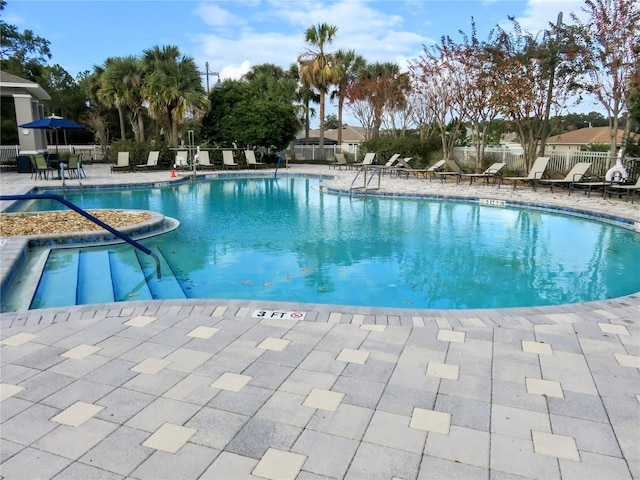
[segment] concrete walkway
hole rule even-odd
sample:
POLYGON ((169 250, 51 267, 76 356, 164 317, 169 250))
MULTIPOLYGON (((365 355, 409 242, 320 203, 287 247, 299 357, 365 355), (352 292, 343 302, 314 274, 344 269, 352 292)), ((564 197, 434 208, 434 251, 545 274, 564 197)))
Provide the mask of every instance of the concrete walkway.
MULTIPOLYGON (((224 300, 173 300, 89 305, 3 314, 0 323, 0 452, 0 477, 8 479, 61 478, 148 479, 429 479, 433 478, 526 479, 640 479, 640 293, 606 301, 539 308, 468 310, 416 310, 224 300)), ((385 178, 382 185, 386 194, 417 193, 517 201, 582 209, 640 222, 640 206, 617 200, 517 189, 385 178)), ((111 175, 104 166, 87 166, 86 184, 170 181, 168 171, 111 175)), ((32 181, 27 174, 1 174, 2 194, 25 191, 35 185, 54 185, 56 181, 32 181)), ((354 172, 337 171, 327 187, 348 188, 354 172)), ((289 172, 335 174, 326 167, 293 167, 289 172)))

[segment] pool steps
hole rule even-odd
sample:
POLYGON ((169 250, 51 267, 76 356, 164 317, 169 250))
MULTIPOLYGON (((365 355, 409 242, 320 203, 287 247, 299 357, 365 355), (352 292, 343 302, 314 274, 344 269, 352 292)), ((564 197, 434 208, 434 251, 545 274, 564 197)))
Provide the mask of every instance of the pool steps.
POLYGON ((165 298, 187 298, 181 285, 161 251, 156 252, 161 261, 162 279, 157 279, 155 263, 148 258, 135 250, 126 248, 97 250, 82 250, 77 248, 51 249, 34 296, 31 302, 30 308, 46 308, 67 305, 75 305, 160 299, 165 298))

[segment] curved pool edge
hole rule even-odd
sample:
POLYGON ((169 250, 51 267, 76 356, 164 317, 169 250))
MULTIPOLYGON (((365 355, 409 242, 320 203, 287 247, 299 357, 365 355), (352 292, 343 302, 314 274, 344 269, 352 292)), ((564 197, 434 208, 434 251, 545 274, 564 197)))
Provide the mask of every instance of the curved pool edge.
POLYGON ((563 333, 574 332, 574 324, 597 321, 609 322, 613 319, 632 325, 640 316, 640 292, 608 300, 551 306, 477 309, 471 310, 437 310, 402 308, 368 307, 328 304, 319 304, 229 299, 178 299, 118 302, 47 308, 0 314, 0 328, 8 328, 59 322, 99 320, 103 318, 142 315, 171 315, 182 318, 198 316, 231 318, 238 317, 252 317, 253 311, 264 310, 276 313, 301 312, 305 315, 303 320, 289 320, 293 322, 301 321, 359 325, 380 325, 416 328, 430 326, 441 328, 532 328, 545 325, 556 325, 563 333))
MULTIPOLYGON (((403 324, 407 323, 406 318, 413 316, 427 318, 466 318, 473 326, 474 319, 488 317, 522 317, 572 314, 577 311, 595 314, 621 308, 632 310, 634 317, 640 316, 640 291, 620 297, 587 302, 546 306, 447 310, 392 307, 375 307, 323 304, 299 304, 290 302, 256 301, 229 299, 184 299, 154 300, 147 302, 117 302, 109 304, 91 304, 1 313, 3 326, 5 318, 22 319, 40 316, 38 312, 46 316, 67 315, 84 318, 83 312, 123 309, 138 309, 157 308, 161 305, 169 305, 174 309, 217 306, 245 304, 261 306, 255 308, 290 308, 301 305, 311 308, 320 319, 328 312, 345 315, 404 318, 403 324), (150 307, 139 306, 139 303, 155 305, 150 307)), ((569 207, 558 202, 505 200, 509 206, 519 208, 538 208, 563 214, 576 214, 593 220, 607 222, 640 232, 640 209, 637 216, 620 214, 613 215, 599 209, 569 207)), ((404 192, 392 190, 366 193, 366 195, 396 198, 418 198, 475 202, 485 199, 503 200, 499 190, 490 191, 487 187, 482 196, 475 194, 479 190, 459 192, 455 195, 404 192)), ((306 177, 329 181, 321 183, 322 191, 349 196, 348 182, 343 186, 330 185, 332 180, 340 179, 340 174, 315 172, 311 173, 282 172, 283 177, 306 177)), ((264 172, 217 172, 215 173, 198 174, 198 178, 238 178, 272 176, 264 172)), ((169 181, 135 182, 136 186, 147 187, 151 185, 161 187, 190 180, 183 177, 169 181)), ((6 279, 5 266, 7 262, 2 261, 0 279, 6 279)), ((124 185, 96 185, 95 188, 120 188, 124 185)), ((536 198, 549 199, 545 194, 536 193, 536 198)), ((0 246, 4 260, 5 254, 5 241, 0 246)), ((26 249, 26 244, 21 247, 16 250, 26 249)), ((406 178, 402 183, 411 183, 406 178)), ((502 194, 509 193, 502 189, 502 194)), ((92 187, 86 185, 81 188, 92 187)), ((341 321, 336 323, 350 323, 341 321)))

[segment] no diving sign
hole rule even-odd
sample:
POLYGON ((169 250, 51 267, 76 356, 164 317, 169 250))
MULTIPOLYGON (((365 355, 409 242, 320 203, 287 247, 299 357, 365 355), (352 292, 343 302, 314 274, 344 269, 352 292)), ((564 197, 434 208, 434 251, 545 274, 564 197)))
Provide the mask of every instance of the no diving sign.
POLYGON ((260 310, 255 310, 252 315, 252 317, 257 318, 272 318, 290 320, 302 320, 306 317, 306 312, 292 311, 282 311, 260 310))

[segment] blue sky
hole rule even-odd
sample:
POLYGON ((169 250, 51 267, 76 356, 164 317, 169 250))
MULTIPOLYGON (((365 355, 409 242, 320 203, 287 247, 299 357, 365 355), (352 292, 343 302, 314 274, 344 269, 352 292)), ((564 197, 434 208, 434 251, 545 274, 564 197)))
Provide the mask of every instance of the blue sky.
POLYGON ((222 79, 239 77, 255 65, 267 62, 279 65, 286 69, 304 49, 304 30, 310 26, 323 22, 338 26, 338 32, 330 49, 353 49, 370 62, 397 62, 404 70, 410 60, 419 57, 424 45, 433 45, 445 34, 457 41, 461 40, 460 30, 470 34, 471 16, 476 20, 479 39, 486 39, 489 31, 498 24, 508 25, 507 16, 515 16, 525 29, 535 33, 556 22, 558 12, 563 11, 565 21, 570 21, 570 12, 580 13, 583 0, 343 0, 332 1, 282 0, 215 0, 211 1, 167 0, 132 1, 128 0, 8 0, 3 15, 6 22, 17 26, 20 30, 31 29, 51 42, 52 62, 59 64, 73 76, 103 63, 109 57, 138 55, 155 45, 177 45, 183 55, 191 56, 203 71, 208 61, 210 71, 220 72, 222 79))

